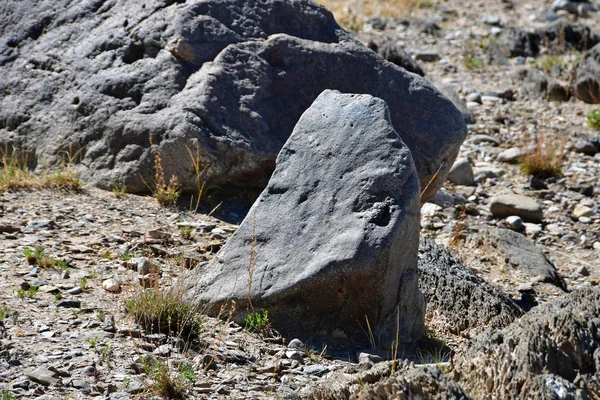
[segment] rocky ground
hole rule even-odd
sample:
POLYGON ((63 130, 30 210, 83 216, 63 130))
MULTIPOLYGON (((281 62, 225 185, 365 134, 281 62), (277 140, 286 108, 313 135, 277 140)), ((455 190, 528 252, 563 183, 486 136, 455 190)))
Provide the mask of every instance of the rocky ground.
MULTIPOLYGON (((234 322, 216 320, 204 316, 200 339, 179 352, 180 342, 159 333, 145 334, 125 308, 127 300, 140 294, 144 285, 166 289, 191 268, 212 258, 236 228, 244 212, 220 207, 212 216, 189 211, 182 200, 178 208, 161 208, 154 198, 110 193, 86 186, 80 193, 44 190, 4 192, 0 205, 0 287, 0 318, 2 322, 0 356, 0 383, 4 389, 3 398, 115 398, 160 397, 168 382, 181 386, 185 398, 307 398, 336 372, 357 373, 381 358, 376 350, 355 359, 356 348, 344 359, 317 343, 300 343, 276 334, 250 333, 234 322), (38 261, 28 260, 27 253, 38 249, 38 261), (148 355, 163 364, 149 362, 148 355)), ((598 200, 598 132, 589 126, 585 116, 596 107, 577 100, 558 102, 524 94, 524 85, 513 73, 524 66, 545 66, 553 48, 544 49, 539 57, 510 57, 501 65, 490 56, 495 36, 515 25, 530 30, 549 24, 549 1, 447 1, 414 10, 407 20, 385 16, 363 19, 353 27, 364 42, 386 38, 399 42, 431 79, 455 89, 476 119, 458 157, 466 159, 437 197, 422 208, 422 235, 448 246, 477 276, 506 293, 525 310, 534 309, 569 291, 600 283, 600 217, 598 200), (538 181, 523 172, 514 154, 537 144, 554 150, 562 165, 562 176, 538 181), (521 232, 518 239, 497 228, 521 232), (517 194, 535 200, 533 206, 517 194)), ((447 332, 430 312, 428 338, 443 342, 442 346, 427 347, 411 359, 418 364, 439 363, 445 371, 451 353, 473 338, 466 332, 447 332)), ((560 65, 556 78, 564 82, 582 52, 570 51, 551 62, 560 65)), ((586 19, 559 10, 563 18, 580 21, 600 33, 600 15, 592 11, 586 19)))

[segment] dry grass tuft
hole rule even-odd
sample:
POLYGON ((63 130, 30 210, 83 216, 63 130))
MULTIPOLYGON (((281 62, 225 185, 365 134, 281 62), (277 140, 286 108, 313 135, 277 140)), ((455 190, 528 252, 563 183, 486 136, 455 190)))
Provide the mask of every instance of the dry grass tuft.
POLYGON ((157 283, 155 286, 144 290, 136 291, 132 297, 125 302, 125 308, 128 313, 132 315, 137 323, 149 334, 158 333, 162 333, 172 337, 177 337, 182 339, 186 342, 197 339, 201 331, 202 326, 201 319, 202 314, 198 307, 183 301, 183 290, 178 290, 174 288, 162 288, 157 283))
POLYGON ((430 0, 333 0, 317 0, 317 2, 323 5, 327 8, 332 11, 336 20, 341 25, 352 30, 359 30, 362 23, 365 18, 381 17, 387 17, 399 19, 412 16, 418 8, 430 8, 434 6, 434 2, 430 0))
POLYGON ((150 143, 154 157, 155 165, 155 184, 153 194, 161 206, 166 207, 174 206, 175 205, 180 194, 180 186, 177 177, 173 175, 167 182, 162 163, 160 152, 153 146, 152 138, 150 135, 150 143))
POLYGON ((521 159, 521 168, 524 173, 543 179, 551 177, 557 177, 562 175, 562 168, 564 160, 563 150, 564 148, 564 139, 557 143, 550 139, 543 133, 539 133, 536 137, 535 150, 532 152, 527 152, 521 159))
POLYGON ((82 185, 78 174, 73 171, 70 162, 61 168, 58 168, 51 171, 40 173, 35 173, 27 167, 26 158, 16 149, 13 148, 9 150, 7 148, 0 152, 0 192, 11 190, 32 189, 40 189, 44 188, 59 189, 70 191, 79 191, 82 185))

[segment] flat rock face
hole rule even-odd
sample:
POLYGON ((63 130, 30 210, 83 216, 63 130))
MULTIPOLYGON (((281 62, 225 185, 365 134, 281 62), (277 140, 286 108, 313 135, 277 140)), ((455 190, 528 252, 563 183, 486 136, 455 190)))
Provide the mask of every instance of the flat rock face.
POLYGON ((302 113, 325 88, 374 95, 387 101, 395 128, 412 151, 422 186, 427 188, 425 198, 432 196, 443 181, 467 132, 459 111, 425 79, 411 74, 376 55, 341 29, 327 10, 307 0, 286 1, 204 0, 195 3, 154 0, 143 2, 20 1, 12 0, 0 4, 0 131, 1 143, 21 148, 31 166, 55 165, 68 161, 76 163, 85 180, 105 189, 124 184, 130 192, 147 191, 153 180, 154 157, 150 149, 150 136, 161 157, 166 176, 176 175, 184 190, 195 190, 199 170, 203 179, 222 186, 264 188, 273 170, 276 156, 302 113))
POLYGON ((533 278, 538 279, 543 282, 551 283, 566 291, 566 285, 564 281, 558 273, 554 265, 545 255, 540 248, 535 245, 532 240, 521 234, 510 229, 498 228, 484 230, 474 234, 467 240, 471 242, 477 242, 486 246, 501 256, 512 267, 518 268, 523 275, 533 278))
POLYGON ((465 337, 469 337, 473 334, 488 328, 502 328, 509 324, 522 315, 523 311, 503 292, 492 286, 476 275, 458 259, 452 255, 444 248, 427 239, 421 238, 419 249, 419 288, 425 296, 427 303, 427 318, 430 327, 433 323, 438 328, 465 337))
POLYGON ((501 331, 491 331, 482 335, 457 356, 453 361, 455 371, 454 379, 475 398, 483 395, 498 398, 512 399, 533 398, 557 398, 568 394, 573 397, 562 398, 591 398, 600 391, 600 382, 598 378, 600 363, 600 338, 598 326, 600 319, 600 290, 596 288, 586 287, 535 308, 523 317, 501 331))
POLYGON ((514 215, 521 217, 523 220, 535 223, 542 222, 543 218, 543 208, 533 199, 526 196, 514 194, 509 194, 507 195, 502 195, 492 198, 490 202, 490 211, 496 218, 505 218, 514 215))
POLYGON ((314 335, 365 340, 366 317, 374 331, 396 335, 398 311, 400 340, 411 343, 423 332, 424 300, 418 289, 416 263, 418 245, 420 188, 410 153, 392 126, 385 102, 367 95, 350 95, 326 90, 303 115, 278 157, 276 169, 267 187, 260 196, 239 228, 213 262, 198 272, 197 281, 190 282, 193 301, 210 304, 212 313, 229 300, 235 300, 238 312, 243 314, 248 308, 248 290, 255 309, 267 309, 275 327, 294 336, 314 335), (252 254, 256 260, 254 264, 249 261, 252 254))

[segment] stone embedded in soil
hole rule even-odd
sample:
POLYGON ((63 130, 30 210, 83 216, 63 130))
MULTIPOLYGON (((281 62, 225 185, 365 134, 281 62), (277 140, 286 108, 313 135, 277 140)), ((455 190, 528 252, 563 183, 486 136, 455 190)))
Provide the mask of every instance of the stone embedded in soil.
POLYGON ((31 372, 27 373, 27 377, 33 381, 41 384, 47 386, 53 385, 61 382, 59 375, 55 372, 48 369, 44 367, 39 367, 31 372))
POLYGON ((579 152, 590 156, 594 156, 597 152, 598 154, 598 149, 592 142, 588 140, 580 139, 575 142, 575 150, 579 152))
POLYGON ((587 206, 581 204, 577 204, 573 210, 573 215, 578 218, 583 217, 590 217, 594 214, 594 210, 591 208, 587 206))
POLYGON ((555 266, 535 244, 530 239, 523 235, 508 229, 500 228, 493 228, 491 229, 483 229, 478 232, 473 233, 467 238, 469 243, 477 247, 482 246, 488 249, 492 254, 496 254, 500 260, 505 260, 510 266, 510 268, 517 268, 520 272, 529 277, 537 278, 544 282, 552 283, 564 291, 568 290, 563 279, 558 273, 555 266))
POLYGON ((521 217, 525 221, 535 223, 542 222, 544 216, 542 207, 534 199, 521 195, 511 194, 493 197, 490 202, 490 211, 496 218, 505 218, 514 215, 521 217))
POLYGON ((498 154, 496 158, 496 160, 500 162, 511 163, 516 161, 525 154, 524 150, 520 148, 510 148, 505 150, 498 154))
POLYGON ((447 180, 456 185, 474 186, 475 184, 474 175, 473 170, 469 161, 467 158, 458 158, 453 165, 448 174, 447 180))
POLYGON ((105 280, 102 282, 102 286, 105 290, 110 292, 115 293, 119 292, 121 288, 119 282, 115 279, 112 278, 105 280))

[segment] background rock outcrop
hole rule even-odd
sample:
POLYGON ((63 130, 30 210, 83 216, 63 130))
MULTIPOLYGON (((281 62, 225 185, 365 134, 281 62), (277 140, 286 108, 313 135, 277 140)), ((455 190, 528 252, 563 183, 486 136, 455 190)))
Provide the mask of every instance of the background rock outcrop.
POLYGON ((340 28, 327 10, 308 0, 285 1, 205 0, 193 3, 156 0, 143 2, 85 1, 10 1, 0 4, 0 92, 0 144, 19 148, 31 166, 50 166, 74 161, 85 179, 105 189, 124 184, 132 192, 146 191, 153 179, 154 156, 150 150, 150 136, 161 156, 166 177, 175 175, 185 191, 195 189, 200 170, 203 179, 222 186, 264 188, 274 167, 276 156, 302 113, 324 89, 337 89, 345 92, 368 93, 384 99, 389 105, 394 126, 412 152, 427 199, 442 184, 466 132, 460 113, 427 81, 383 60, 340 28))
POLYGON ((555 285, 566 292, 567 287, 564 281, 557 271, 555 266, 537 246, 528 238, 524 235, 509 229, 501 228, 495 228, 493 229, 486 229, 471 234, 467 239, 468 244, 475 247, 482 246, 487 247, 491 253, 497 253, 501 264, 503 260, 512 267, 517 268, 524 276, 555 285))
POLYGON ((587 103, 594 104, 600 103, 600 45, 596 45, 584 55, 583 59, 577 64, 574 74, 574 95, 579 99, 587 103))
POLYGON ((351 95, 325 90, 302 116, 278 157, 276 169, 267 187, 256 201, 238 230, 212 262, 198 271, 198 280, 189 282, 193 301, 210 306, 209 312, 217 313, 220 305, 234 299, 241 316, 248 311, 248 292, 255 309, 267 309, 275 327, 286 333, 301 337, 322 336, 329 338, 365 340, 366 318, 376 335, 393 337, 397 329, 402 342, 412 342, 422 335, 425 306, 423 295, 418 291, 417 258, 419 229, 420 187, 410 153, 392 126, 385 101, 366 95, 351 95), (256 262, 248 261, 253 253, 256 262))
POLYGON ((433 398, 446 400, 447 399, 465 400, 470 399, 459 386, 449 378, 444 373, 439 367, 434 365, 418 366, 404 360, 397 360, 395 368, 391 368, 394 362, 386 362, 375 365, 372 369, 354 374, 335 373, 325 384, 318 385, 309 399, 316 400, 334 400, 387 399, 391 398, 398 399, 428 399, 433 398))
POLYGON ((430 327, 434 326, 441 330, 468 337, 487 328, 501 329, 522 315, 523 311, 504 293, 497 288, 492 286, 476 275, 458 259, 450 254, 446 249, 427 239, 421 238, 419 249, 419 287, 425 296, 427 303, 427 311, 426 318, 430 327))
POLYGON ((493 397, 509 399, 534 398, 559 398, 568 394, 572 396, 563 398, 592 398, 600 392, 600 383, 598 379, 600 364, 600 336, 599 331, 600 289, 587 287, 576 291, 535 308, 523 317, 501 331, 491 331, 479 337, 453 360, 455 371, 454 379, 474 397, 493 397))

